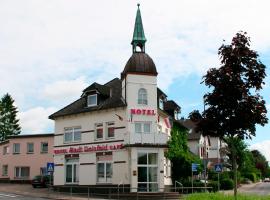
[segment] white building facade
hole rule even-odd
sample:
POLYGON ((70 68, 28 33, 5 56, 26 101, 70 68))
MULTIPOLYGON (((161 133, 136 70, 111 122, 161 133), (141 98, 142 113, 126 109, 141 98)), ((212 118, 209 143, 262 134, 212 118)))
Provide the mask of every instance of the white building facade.
POLYGON ((54 159, 55 166, 54 179, 54 186, 61 186, 66 185, 97 186, 102 185, 115 186, 122 184, 130 188, 130 192, 148 192, 163 191, 165 187, 172 184, 171 177, 171 165, 169 160, 165 156, 167 149, 167 142, 170 137, 171 126, 170 113, 178 114, 179 108, 176 104, 166 107, 171 101, 166 101, 166 96, 157 86, 157 73, 155 65, 153 61, 145 52, 145 39, 139 7, 138 8, 132 43, 133 53, 121 74, 121 79, 116 78, 103 85, 94 83, 84 90, 82 95, 79 99, 53 114, 49 118, 55 120, 54 159))

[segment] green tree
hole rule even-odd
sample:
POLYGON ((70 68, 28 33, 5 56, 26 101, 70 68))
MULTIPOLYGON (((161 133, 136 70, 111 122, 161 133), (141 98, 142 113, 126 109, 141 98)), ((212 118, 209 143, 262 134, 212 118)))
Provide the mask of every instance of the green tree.
MULTIPOLYGON (((233 138, 240 138, 238 139, 250 138, 256 135, 256 124, 265 125, 268 121, 266 115, 267 111, 265 106, 265 102, 259 92, 262 89, 263 81, 266 75, 265 70, 265 65, 260 62, 259 57, 256 51, 250 49, 250 39, 244 32, 239 32, 232 40, 231 44, 227 45, 223 44, 219 49, 218 53, 221 61, 221 66, 218 68, 211 68, 203 78, 205 85, 214 90, 204 95, 204 101, 206 108, 198 125, 198 130, 202 130, 203 134, 219 137, 225 141, 228 140, 233 140, 233 138)), ((237 197, 237 178, 236 159, 237 155, 236 146, 232 143, 231 149, 232 161, 232 165, 234 173, 234 192, 235 200, 237 197)))
POLYGON ((191 176, 191 164, 194 163, 202 164, 200 159, 195 155, 190 152, 187 143, 187 139, 188 129, 187 129, 180 124, 178 123, 173 123, 173 126, 171 132, 171 137, 168 143, 168 152, 166 153, 166 157, 171 160, 172 164, 172 175, 173 181, 176 180, 181 180, 181 181, 185 180, 189 177, 191 176))
POLYGON ((20 134, 21 129, 19 124, 19 120, 17 118, 17 113, 18 113, 17 109, 14 105, 14 101, 10 95, 8 94, 7 94, 3 96, 0 101, 0 141, 2 141, 6 140, 8 136, 12 135, 16 135, 20 134))
POLYGON ((266 156, 262 155, 260 151, 256 150, 252 150, 251 152, 253 156, 255 166, 261 173, 263 177, 266 177, 267 176, 268 168, 268 162, 265 157, 266 156))

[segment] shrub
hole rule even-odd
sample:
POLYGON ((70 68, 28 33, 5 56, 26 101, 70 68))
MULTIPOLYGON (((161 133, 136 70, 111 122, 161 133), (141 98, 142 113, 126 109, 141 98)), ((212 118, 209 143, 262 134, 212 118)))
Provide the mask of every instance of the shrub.
POLYGON ((242 175, 244 176, 242 177, 244 177, 252 181, 252 182, 256 182, 257 180, 258 179, 256 174, 254 173, 246 173, 242 175))
POLYGON ((220 180, 226 179, 230 179, 230 175, 228 171, 223 171, 225 172, 220 173, 220 180))
POLYGON ((208 172, 208 180, 210 180, 217 181, 218 179, 218 174, 214 171, 212 170, 208 172))
POLYGON ((212 190, 210 191, 215 192, 219 191, 218 190, 218 181, 212 181, 208 183, 207 186, 208 187, 212 187, 212 190))
POLYGON ((220 188, 224 190, 230 190, 234 188, 234 184, 232 179, 224 179, 220 181, 220 188))

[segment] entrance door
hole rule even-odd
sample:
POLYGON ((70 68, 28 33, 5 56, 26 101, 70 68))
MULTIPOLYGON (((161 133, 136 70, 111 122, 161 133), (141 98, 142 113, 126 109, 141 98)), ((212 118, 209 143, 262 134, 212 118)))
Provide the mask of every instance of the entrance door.
POLYGON ((141 192, 153 192, 158 191, 158 154, 156 153, 143 152, 139 152, 138 155, 138 164, 137 162, 138 170, 137 168, 138 174, 138 191, 141 192))

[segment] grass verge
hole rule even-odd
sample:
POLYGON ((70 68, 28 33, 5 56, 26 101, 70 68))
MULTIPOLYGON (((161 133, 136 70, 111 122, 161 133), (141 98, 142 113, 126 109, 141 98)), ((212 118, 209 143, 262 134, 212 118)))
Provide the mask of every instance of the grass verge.
MULTIPOLYGON (((191 194, 185 197, 184 200, 234 200, 234 199, 233 195, 228 195, 220 193, 197 193, 195 194, 191 194)), ((240 194, 237 196, 237 200, 270 200, 270 196, 266 196, 248 195, 244 195, 240 194)))

